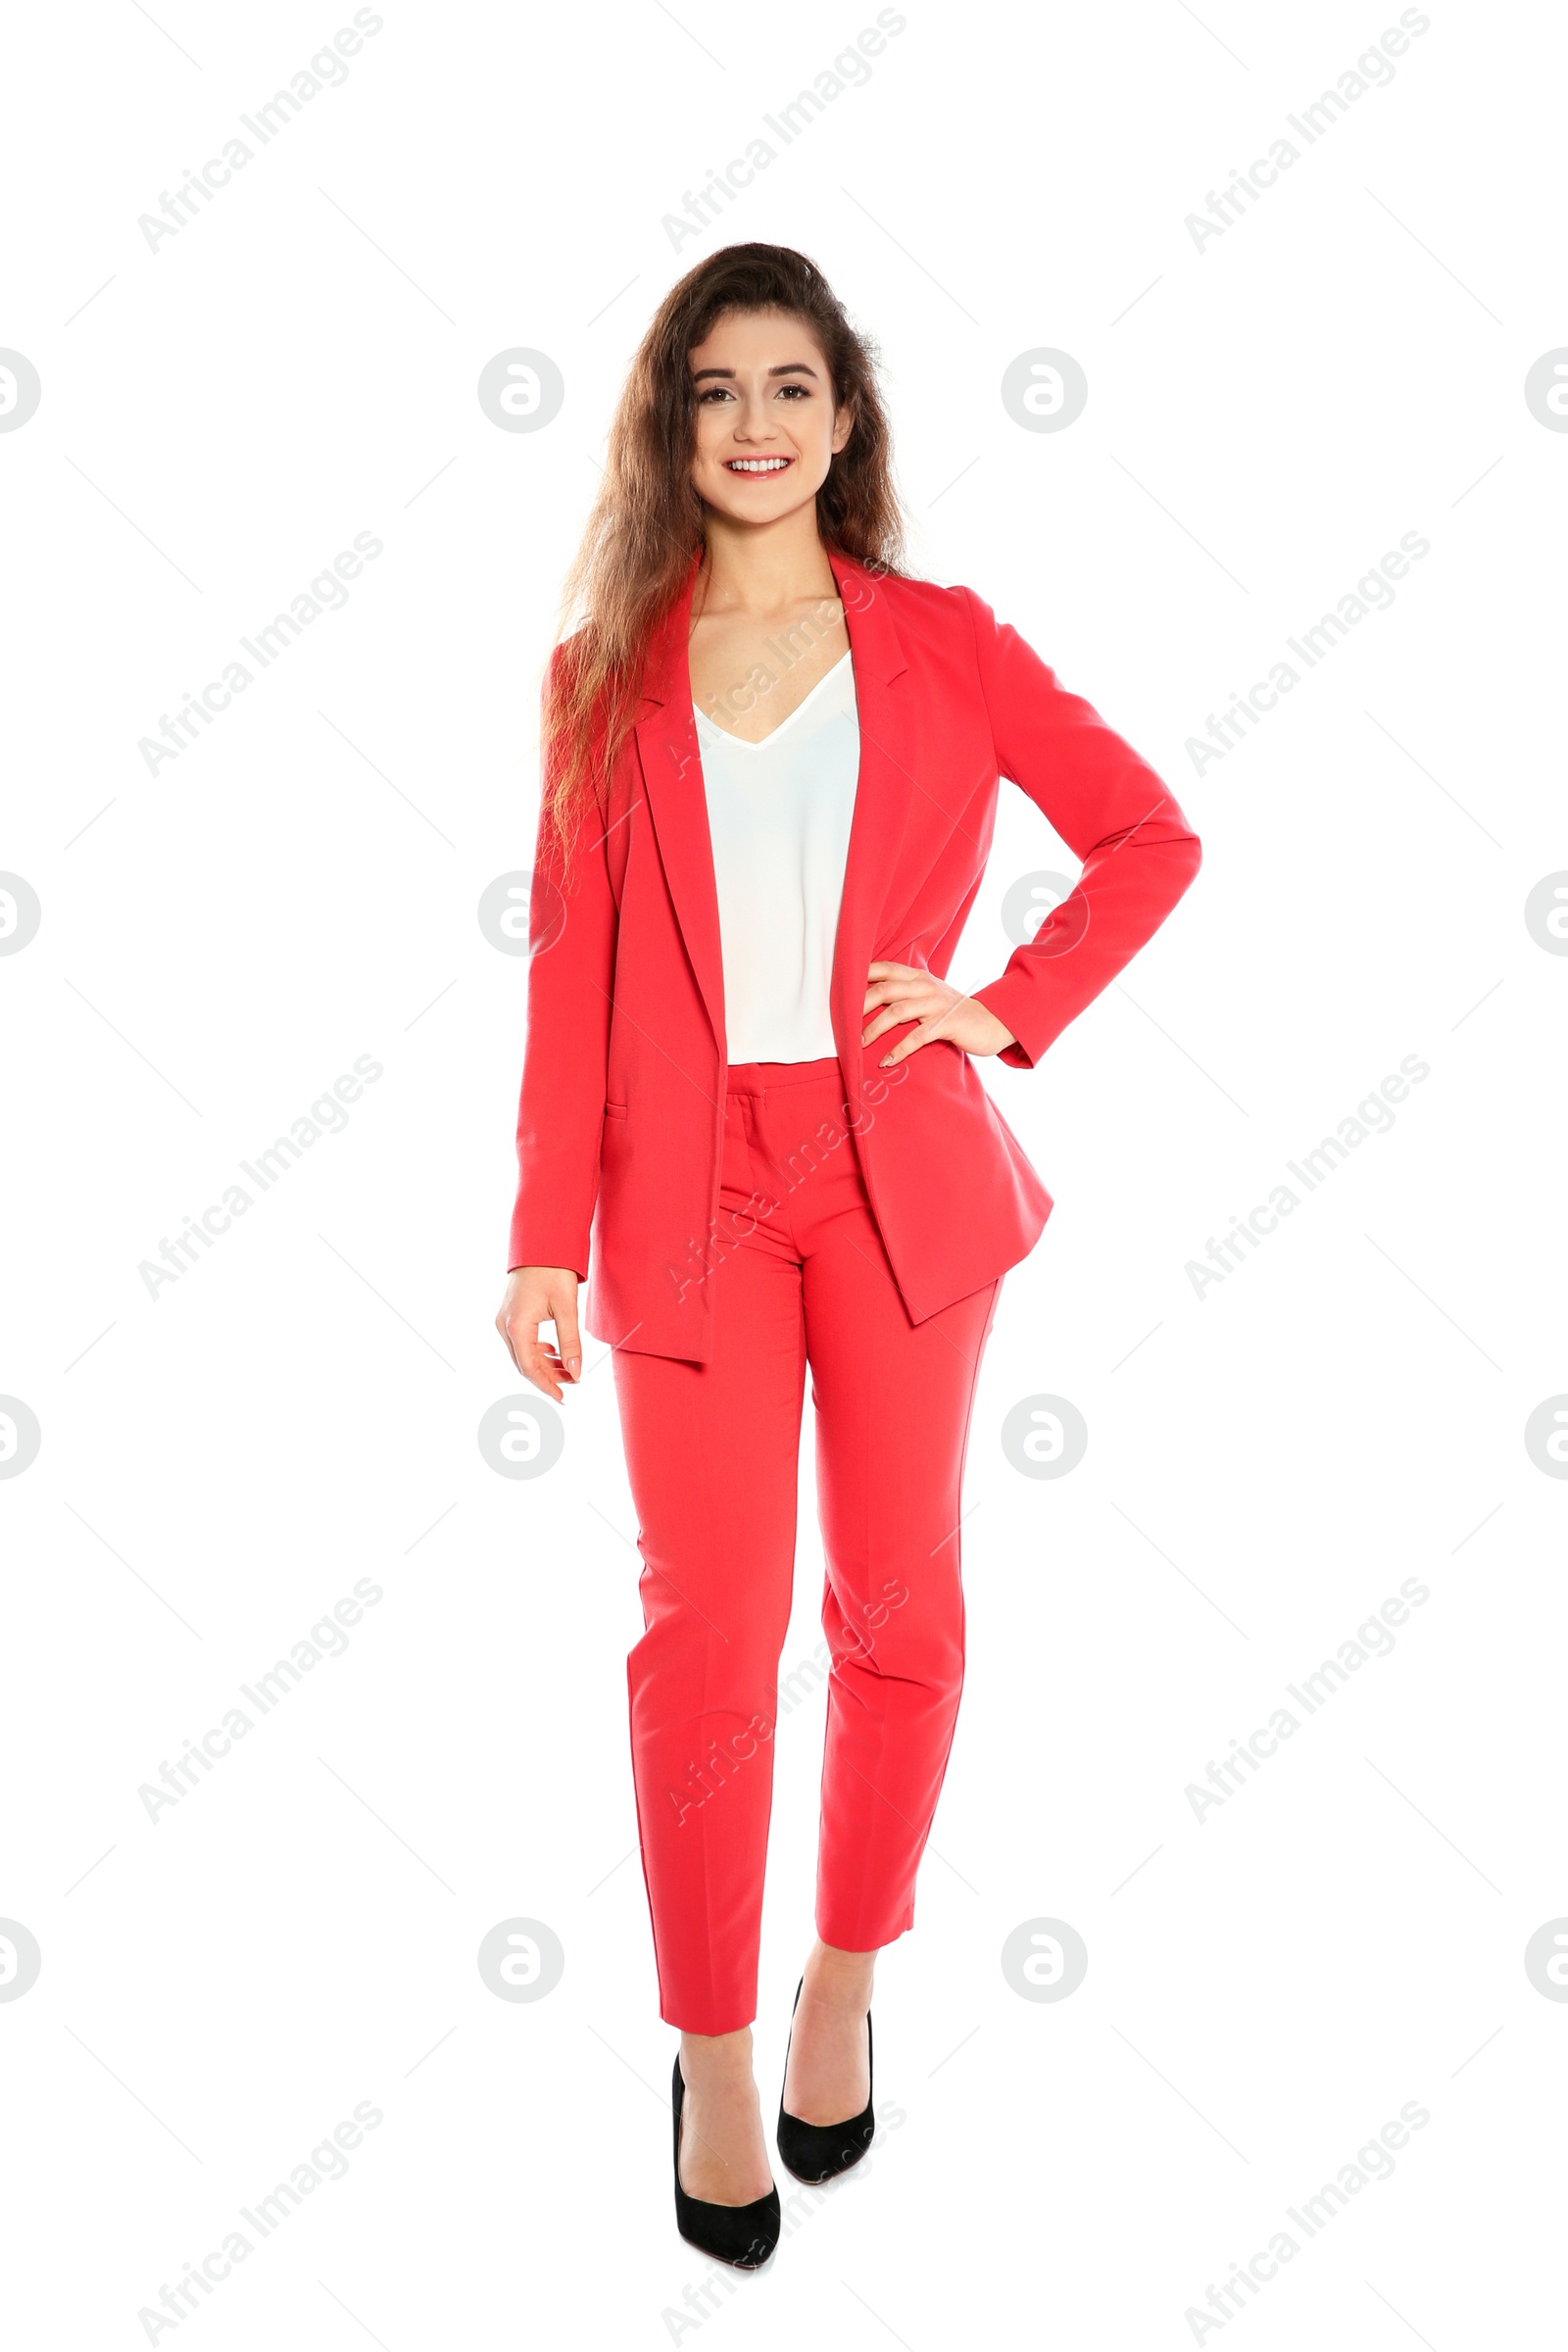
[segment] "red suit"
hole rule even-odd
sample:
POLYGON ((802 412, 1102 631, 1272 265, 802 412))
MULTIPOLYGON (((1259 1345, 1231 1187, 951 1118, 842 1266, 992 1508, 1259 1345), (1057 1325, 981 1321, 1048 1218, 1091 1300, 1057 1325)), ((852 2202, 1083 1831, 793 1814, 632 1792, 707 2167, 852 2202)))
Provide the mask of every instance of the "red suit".
POLYGON ((636 727, 582 827, 569 873, 541 833, 510 1263, 592 1270, 584 1328, 612 1346, 643 1557, 646 1633, 629 1659, 634 1771, 664 2017, 698 2034, 728 2032, 753 2017, 778 1658, 789 1611, 802 1381, 812 1370, 832 1668, 816 1928, 827 1943, 868 1950, 908 1927, 913 1885, 951 1741, 963 1664, 956 1500, 974 1381, 1002 1275, 1034 1247, 1052 1200, 962 1050, 938 1040, 888 1073, 875 1066, 904 1029, 860 1051, 868 964, 878 958, 945 973, 985 869, 1002 773, 1028 792, 1083 864, 1079 885, 978 996, 1015 1037, 1000 1059, 1027 1069, 1159 925, 1199 870, 1200 845, 1160 778, 968 590, 886 576, 831 554, 853 658, 862 756, 833 959, 831 1004, 836 1062, 728 1065, 718 910, 687 656, 693 575, 649 648, 636 727), (816 1158, 796 1177, 791 1156, 815 1136, 816 1158))

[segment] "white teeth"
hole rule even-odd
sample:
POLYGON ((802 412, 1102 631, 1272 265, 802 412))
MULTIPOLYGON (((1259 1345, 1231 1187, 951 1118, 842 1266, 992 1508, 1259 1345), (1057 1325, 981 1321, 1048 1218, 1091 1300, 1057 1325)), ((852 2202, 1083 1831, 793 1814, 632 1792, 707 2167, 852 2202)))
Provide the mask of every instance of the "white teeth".
POLYGON ((782 471, 790 461, 783 459, 762 461, 727 461, 727 469, 754 472, 782 471))

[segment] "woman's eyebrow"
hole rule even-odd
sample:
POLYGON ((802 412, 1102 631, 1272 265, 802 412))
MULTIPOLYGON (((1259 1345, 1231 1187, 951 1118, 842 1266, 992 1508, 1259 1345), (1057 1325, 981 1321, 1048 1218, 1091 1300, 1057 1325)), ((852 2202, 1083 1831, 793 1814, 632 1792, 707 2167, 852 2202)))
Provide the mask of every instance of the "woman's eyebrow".
MULTIPOLYGON (((815 377, 816 371, 805 363, 786 363, 767 370, 769 377, 775 377, 794 374, 804 374, 815 377)), ((692 381, 697 382, 710 378, 734 379, 738 370, 727 368, 708 368, 694 371, 692 381)))

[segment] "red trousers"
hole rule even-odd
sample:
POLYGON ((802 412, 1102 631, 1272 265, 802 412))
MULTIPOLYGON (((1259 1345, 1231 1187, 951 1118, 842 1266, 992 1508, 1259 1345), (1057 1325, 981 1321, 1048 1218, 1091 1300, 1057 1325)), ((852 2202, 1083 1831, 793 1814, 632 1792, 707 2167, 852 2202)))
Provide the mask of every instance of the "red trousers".
POLYGON ((675 1281, 707 1286, 714 1319, 714 1353, 707 1364, 618 1348, 613 1359, 625 1453, 639 1524, 645 1633, 628 1657, 631 1743, 641 1843, 664 2022, 704 2035, 731 2032, 754 2021, 780 1654, 791 1609, 797 1516, 797 1459, 807 1365, 811 1372, 819 1508, 827 1566, 821 1617, 832 1655, 821 1795, 815 1928, 825 1943, 854 1951, 880 1948, 911 1926, 915 1879, 951 1749, 962 1680, 964 1624, 958 1530, 961 1475, 975 1384, 1001 1280, 915 1325, 898 1293, 863 1185, 853 1132, 876 1117, 870 1105, 848 1106, 836 1057, 806 1063, 730 1066, 718 1232, 675 1281))

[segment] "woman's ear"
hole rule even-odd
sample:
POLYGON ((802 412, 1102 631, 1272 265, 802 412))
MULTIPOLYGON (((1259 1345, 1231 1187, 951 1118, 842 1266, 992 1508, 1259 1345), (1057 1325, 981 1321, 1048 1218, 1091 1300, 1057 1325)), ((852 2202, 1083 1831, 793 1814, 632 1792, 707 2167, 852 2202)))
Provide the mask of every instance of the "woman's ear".
POLYGON ((848 403, 836 413, 831 442, 832 454, 839 454, 845 447, 853 431, 856 418, 856 413, 853 403, 848 403))

